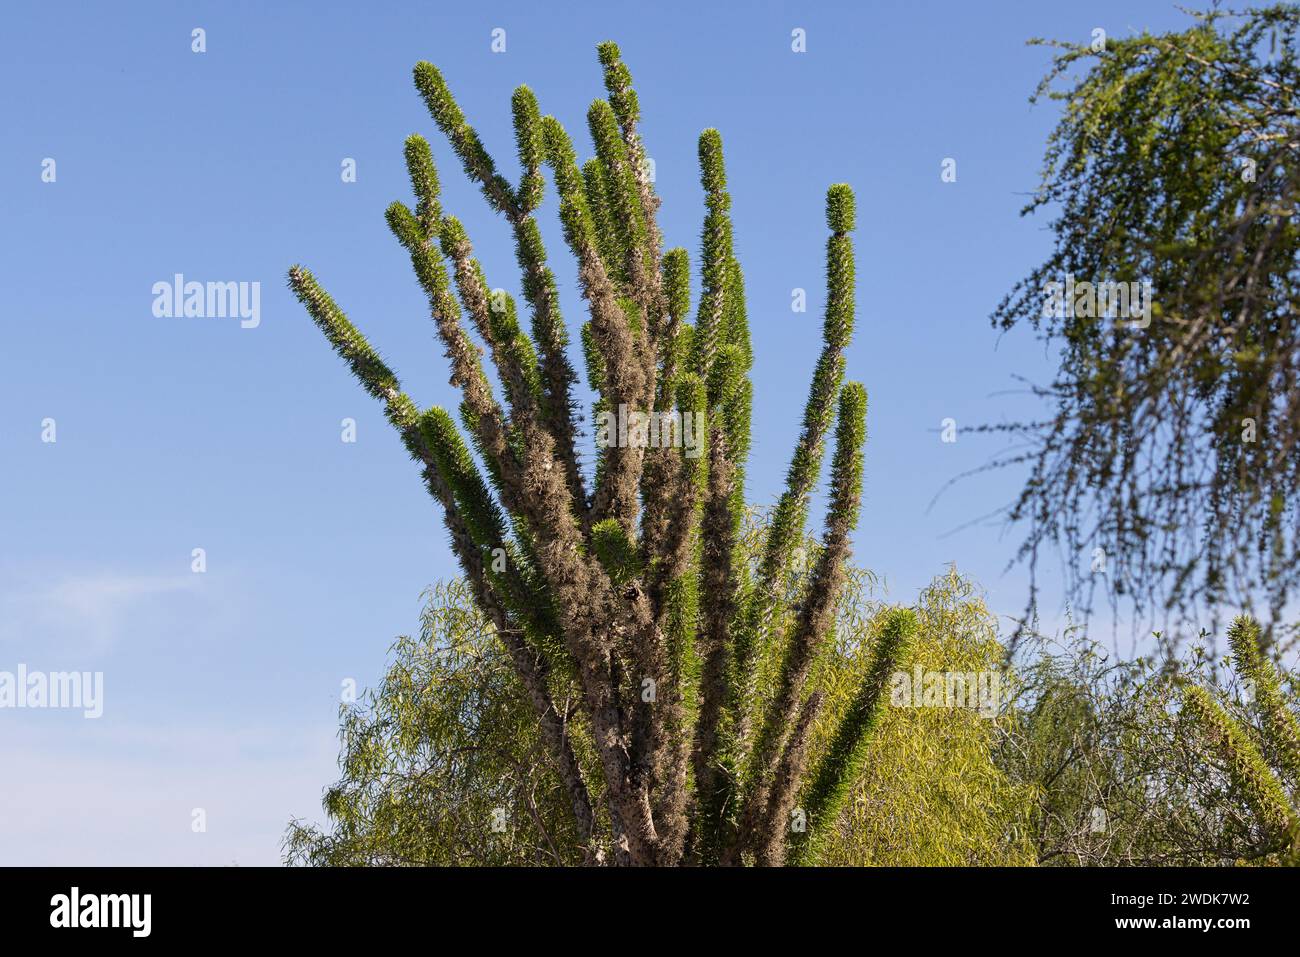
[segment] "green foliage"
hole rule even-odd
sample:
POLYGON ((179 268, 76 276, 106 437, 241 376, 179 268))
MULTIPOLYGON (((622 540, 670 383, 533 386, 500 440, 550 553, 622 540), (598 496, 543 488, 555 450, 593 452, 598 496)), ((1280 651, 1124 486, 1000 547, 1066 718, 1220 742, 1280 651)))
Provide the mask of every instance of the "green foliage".
MULTIPOLYGON (((1194 646, 1176 660, 1114 662, 1086 641, 1062 648, 1022 646, 1033 658, 1021 671, 1007 670, 996 622, 972 583, 951 570, 925 589, 912 612, 917 626, 906 657, 888 667, 892 672, 998 674, 1003 693, 993 708, 911 706, 885 692, 866 713, 874 720, 830 826, 816 840, 816 863, 826 866, 951 866, 1286 863, 1295 855, 1295 812, 1270 726, 1268 699, 1218 675, 1220 662, 1194 646)), ((419 639, 398 639, 388 673, 378 689, 342 710, 340 780, 324 794, 325 828, 294 821, 285 837, 286 862, 315 865, 580 863, 562 787, 539 742, 536 722, 498 637, 462 582, 431 588, 419 639), (498 808, 505 810, 506 830, 491 829, 498 808)), ((809 756, 815 767, 841 759, 849 725, 862 726, 864 690, 879 684, 881 638, 909 616, 881 602, 871 573, 850 568, 830 643, 815 663, 815 684, 824 701, 810 735, 809 756)), ((1294 676, 1262 661, 1290 721, 1299 704, 1294 676)), ((782 663, 774 648, 758 662, 757 692, 763 701, 775 694, 782 663)), ((759 554, 767 522, 751 513, 740 546, 751 562, 759 554)), ((795 810, 805 815, 821 805, 815 780, 800 792, 795 810)), ((598 776, 589 744, 581 744, 590 780, 598 776)), ((1241 618, 1232 627, 1238 638, 1254 626, 1241 618)))
POLYGON ((620 585, 632 579, 641 573, 635 541, 623 526, 615 519, 605 519, 593 526, 592 533, 592 546, 598 558, 615 585, 620 585))
MULTIPOLYGON (((325 828, 294 821, 284 838, 287 863, 337 866, 578 863, 563 792, 540 747, 534 721, 502 647, 463 582, 431 588, 418 639, 402 638, 393 647, 393 661, 380 687, 342 710, 340 780, 324 794, 325 828), (492 832, 493 813, 505 808, 506 831, 492 832)), ((1030 812, 1029 789, 1015 785, 994 763, 995 743, 1003 725, 969 709, 890 707, 887 691, 873 712, 878 720, 863 762, 848 783, 848 796, 820 850, 819 864, 832 865, 1031 864, 1021 829, 1030 812)), ((818 684, 829 698, 813 733, 813 760, 831 751, 847 719, 860 711, 861 690, 877 681, 879 639, 906 621, 909 615, 880 602, 874 576, 855 568, 848 577, 832 643, 817 663, 818 684)), ((915 612, 917 628, 909 663, 933 669, 971 671, 998 667, 1004 653, 996 638, 996 623, 969 582, 952 572, 936 579, 921 597, 915 612)), ((764 520, 751 514, 742 547, 752 551, 765 533, 764 520)), ((769 687, 778 662, 767 660, 760 685, 769 687)))
POLYGON ((565 799, 548 764, 536 724, 510 661, 462 581, 430 588, 418 638, 402 637, 393 646, 394 661, 379 687, 341 709, 341 780, 326 791, 322 804, 331 823, 328 831, 293 821, 283 842, 286 863, 322 866, 383 866, 576 864, 581 860, 565 799))
MULTIPOLYGON (((1013 778, 1036 792, 1031 831, 1040 863, 1091 865, 1217 865, 1239 863, 1286 863, 1295 854, 1294 802, 1283 783, 1298 750, 1275 731, 1280 721, 1294 723, 1299 701, 1295 676, 1257 659, 1255 668, 1241 668, 1242 654, 1234 652, 1237 676, 1223 673, 1230 661, 1212 656, 1201 642, 1181 652, 1162 640, 1158 656, 1115 661, 1095 645, 1079 639, 1061 649, 1038 643, 1025 649, 1034 659, 1021 673, 1010 733, 997 763, 1013 778), (1258 693, 1267 684, 1275 693, 1258 693)), ((1241 617, 1230 629, 1235 647, 1258 630, 1252 619, 1241 617)))
MULTIPOLYGON (((818 861, 821 865, 924 866, 1020 866, 1035 862, 1029 826, 1036 790, 1027 783, 1017 782, 998 765, 1002 743, 1014 723, 1005 707, 990 715, 965 707, 898 707, 883 707, 870 742, 868 762, 853 782, 834 830, 822 839, 818 861)), ((1014 678, 1005 671, 1005 650, 999 642, 997 620, 982 601, 974 584, 954 571, 935 579, 919 598, 915 611, 919 625, 904 670, 922 669, 925 673, 997 674, 1008 685, 1014 678)), ((861 687, 872 664, 871 639, 883 624, 860 588, 850 588, 836 631, 837 639, 822 667, 818 685, 827 689, 828 703, 814 738, 814 750, 820 748, 861 687)))
MULTIPOLYGON (((1270 629, 1300 579, 1300 395, 1294 375, 1300 360, 1300 330, 1296 316, 1300 220, 1294 215, 1300 182, 1296 119, 1300 67, 1295 44, 1300 7, 1280 3, 1234 15, 1216 7, 1183 32, 1106 38, 1104 46, 1053 43, 1059 54, 1037 94, 1062 104, 1059 122, 1047 142, 1042 184, 1023 212, 1051 212, 1055 249, 999 305, 992 319, 1003 328, 1026 323, 1060 351, 1060 369, 1052 384, 1034 389, 1052 410, 1042 421, 985 427, 1023 439, 998 464, 1028 467, 1028 477, 1008 516, 1028 526, 1020 557, 1032 562, 1050 549, 1073 557, 1102 547, 1111 560, 1105 587, 1145 608, 1177 608, 1187 614, 1266 593, 1271 611, 1270 629), (1047 284, 1078 282, 1149 284, 1149 314, 1106 316, 1079 290, 1072 308, 1054 308, 1047 284)), ((1071 559, 1063 565, 1076 606, 1087 609, 1098 580, 1071 559)))

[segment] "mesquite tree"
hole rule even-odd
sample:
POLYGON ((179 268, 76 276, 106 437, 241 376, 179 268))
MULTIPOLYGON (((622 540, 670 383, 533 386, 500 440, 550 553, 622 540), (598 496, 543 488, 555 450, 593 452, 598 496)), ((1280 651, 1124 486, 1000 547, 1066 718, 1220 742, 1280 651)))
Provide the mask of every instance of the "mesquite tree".
POLYGON ((751 410, 751 357, 741 269, 734 257, 720 134, 708 129, 700 136, 699 155, 707 212, 702 234, 701 292, 693 324, 689 320, 689 266, 685 249, 663 250, 655 196, 638 127, 639 104, 616 45, 598 47, 607 91, 587 112, 596 156, 580 167, 569 135, 524 85, 511 98, 522 179, 508 182, 459 108, 438 69, 425 61, 414 67, 415 85, 472 180, 513 231, 532 336, 522 331, 513 297, 490 286, 461 223, 443 209, 430 145, 416 134, 404 146, 416 207, 395 202, 386 210, 389 227, 411 258, 461 394, 460 418, 477 458, 446 409, 417 409, 393 373, 306 268, 291 268, 290 286, 368 392, 381 401, 444 514, 452 545, 477 603, 495 628, 524 687, 589 862, 653 864, 811 861, 863 763, 887 678, 917 627, 911 610, 891 610, 860 689, 815 765, 808 767, 808 736, 824 700, 809 678, 832 629, 859 507, 865 435, 866 390, 842 380, 854 318, 853 193, 844 183, 829 188, 825 337, 785 486, 756 561, 739 551, 751 410), (593 476, 580 467, 574 372, 558 292, 534 214, 545 195, 544 166, 549 167, 590 320, 582 328, 583 353, 599 420, 593 476), (802 547, 809 504, 833 423, 836 429, 825 532, 810 558, 802 547), (774 693, 756 694, 755 661, 776 643, 781 663, 774 693), (462 318, 465 314, 496 369, 504 401, 498 398, 462 318))
POLYGON ((1050 406, 1042 420, 987 426, 1021 439, 993 464, 1027 467, 1025 484, 1006 514, 1027 527, 1019 555, 1033 568, 1040 556, 1059 549, 1072 606, 1088 609, 1095 589, 1134 601, 1137 611, 1169 609, 1192 621, 1225 605, 1267 604, 1270 638, 1300 586, 1300 333, 1296 307, 1300 278, 1300 123, 1299 6, 1285 2, 1237 14, 1215 6, 1187 30, 1082 44, 1058 43, 1053 67, 1034 95, 1062 102, 1061 118, 1047 141, 1041 185, 1022 212, 1051 212, 1055 243, 1050 255, 1007 295, 992 317, 1000 328, 1029 324, 1059 352, 1059 370, 1051 383, 1032 387, 1050 406), (1146 315, 1126 319, 1114 295, 1146 285, 1146 315), (1099 576, 1096 558, 1110 559, 1099 576))

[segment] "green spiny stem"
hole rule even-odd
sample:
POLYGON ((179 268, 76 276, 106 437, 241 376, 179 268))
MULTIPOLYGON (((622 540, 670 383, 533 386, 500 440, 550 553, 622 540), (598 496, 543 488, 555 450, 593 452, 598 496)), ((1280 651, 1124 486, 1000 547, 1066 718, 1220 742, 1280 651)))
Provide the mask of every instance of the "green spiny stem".
POLYGON ((645 385, 631 407, 646 411, 652 408, 658 357, 656 342, 662 313, 661 280, 658 272, 657 247, 652 246, 641 190, 627 143, 623 139, 613 108, 606 100, 595 100, 588 110, 588 123, 598 160, 603 168, 609 220, 623 256, 625 283, 621 297, 635 303, 641 326, 633 331, 645 385))
POLYGON ((582 259, 584 247, 599 245, 595 237, 595 227, 586 199, 584 183, 571 139, 557 119, 549 115, 542 118, 543 141, 546 161, 551 168, 560 202, 560 215, 568 244, 576 257, 582 259))
MULTIPOLYGON (((733 537, 738 537, 744 513, 744 464, 748 457, 750 438, 749 427, 752 402, 752 384, 747 377, 745 356, 738 346, 728 343, 715 356, 713 373, 710 378, 709 404, 714 416, 718 418, 717 431, 724 438, 726 459, 731 463, 732 473, 727 507, 731 518, 733 537)), ((734 562, 738 572, 741 566, 734 562)))
POLYGON ((497 172, 494 161, 476 132, 467 120, 450 91, 440 71, 431 63, 422 60, 413 70, 415 84, 433 118, 449 141, 468 174, 479 183, 488 202, 497 211, 510 215, 518 215, 518 207, 512 188, 506 179, 497 172))
POLYGON ((599 394, 602 390, 606 377, 605 360, 595 339, 591 322, 586 322, 583 326, 581 332, 581 340, 588 383, 590 388, 599 394))
POLYGON ((692 545, 699 519, 699 507, 706 494, 708 469, 704 451, 709 445, 709 419, 707 413, 707 388, 697 375, 685 374, 677 378, 676 407, 679 413, 683 446, 681 450, 672 449, 651 459, 646 469, 656 466, 661 481, 657 491, 663 488, 671 489, 673 494, 649 496, 641 537, 642 555, 650 574, 648 588, 652 596, 659 594, 667 583, 688 572, 692 556, 692 545), (686 447, 686 429, 690 429, 691 448, 686 447))
POLYGON ((472 246, 462 225, 455 217, 444 216, 440 225, 440 245, 443 253, 453 264, 456 283, 462 305, 488 349, 501 376, 507 400, 515 421, 531 420, 540 413, 541 388, 536 356, 531 343, 519 329, 512 298, 503 292, 498 294, 491 291, 480 264, 472 255, 472 246))
POLYGON ((688 251, 678 246, 663 255, 663 281, 669 323, 661 342, 659 360, 662 368, 657 383, 659 396, 655 406, 657 410, 665 409, 675 394, 679 363, 680 337, 684 320, 690 309, 689 268, 688 251))
POLYGON ((532 639, 549 657, 571 670, 562 646, 557 643, 558 627, 549 598, 518 545, 510 539, 502 512, 490 492, 450 415, 438 406, 423 412, 419 422, 420 432, 438 470, 450 488, 456 508, 475 546, 489 558, 485 560, 485 575, 513 618, 521 622, 532 639))
POLYGON ((583 165, 582 170, 586 200, 592 216, 599 251, 611 280, 621 288, 625 288, 627 281, 627 249, 615 227, 612 209, 613 202, 604 166, 599 159, 593 158, 583 165))
POLYGON ((525 85, 516 89, 511 99, 518 154, 525 171, 517 192, 496 170, 495 163, 457 104, 440 71, 431 64, 422 61, 414 70, 415 83, 434 119, 461 160, 467 174, 479 184, 492 207, 506 216, 514 231, 517 258, 524 273, 524 295, 532 310, 532 333, 541 356, 541 379, 545 386, 540 419, 552 436, 556 458, 562 465, 575 511, 586 522, 586 495, 576 455, 574 409, 571 391, 575 377, 567 356, 567 335, 560 312, 555 280, 546 264, 545 248, 531 213, 541 201, 544 187, 541 165, 545 156, 545 129, 534 94, 525 85))
POLYGON ((319 285, 312 274, 302 266, 294 265, 289 272, 290 287, 334 348, 345 361, 367 392, 376 398, 386 402, 401 389, 396 376, 344 314, 334 301, 319 285))
POLYGON ((697 696, 692 676, 695 665, 694 638, 698 620, 699 600, 696 575, 682 574, 669 581, 664 598, 669 683, 665 695, 665 731, 668 736, 669 756, 656 789, 669 792, 670 799, 662 803, 657 820, 663 821, 662 831, 668 856, 679 860, 689 827, 689 820, 686 813, 689 798, 688 773, 697 696))
POLYGON ((595 100, 588 111, 588 125, 596 150, 596 157, 601 165, 608 207, 607 218, 624 258, 623 271, 629 284, 629 292, 639 289, 645 282, 646 273, 653 266, 649 261, 648 239, 640 197, 626 146, 621 137, 614 112, 606 100, 595 100))
POLYGON ((697 737, 696 781, 702 813, 698 846, 707 859, 721 852, 729 825, 723 809, 732 808, 737 756, 730 716, 734 714, 736 681, 732 657, 731 626, 737 611, 741 579, 736 553, 744 502, 735 494, 743 475, 730 444, 728 411, 745 395, 743 357, 737 347, 725 344, 715 354, 708 383, 710 418, 708 480, 701 523, 701 631, 699 641, 705 653, 700 722, 697 737))
POLYGON ((832 463, 830 504, 822 544, 815 567, 807 585, 783 659, 776 690, 756 733, 746 777, 747 795, 742 805, 743 831, 737 851, 747 850, 745 843, 771 841, 772 830, 783 823, 764 818, 765 813, 788 806, 790 796, 781 795, 769 806, 769 790, 788 734, 793 727, 806 681, 821 647, 833 627, 838 599, 844 585, 844 570, 851 551, 850 535, 857 525, 861 497, 866 433, 866 391, 860 383, 846 383, 840 395, 835 455, 832 463))
POLYGON ((525 85, 518 86, 512 96, 512 113, 519 161, 525 172, 515 193, 518 209, 522 215, 531 214, 541 203, 544 195, 545 181, 541 169, 544 157, 544 146, 541 125, 541 114, 535 94, 525 85))
POLYGON ((516 194, 519 206, 518 215, 510 217, 515 238, 516 257, 523 274, 523 292, 532 312, 531 330, 541 359, 540 366, 543 390, 542 418, 555 443, 557 456, 566 469, 566 476, 577 513, 586 519, 586 493, 577 457, 575 409, 572 397, 572 386, 576 379, 567 355, 568 337, 560 310, 558 292, 547 258, 541 235, 532 214, 543 200, 545 181, 541 168, 545 159, 545 139, 540 111, 535 95, 527 86, 520 86, 513 93, 512 106, 519 159, 525 171, 516 194))
MULTIPOLYGON (((668 794, 660 803, 657 820, 662 820, 665 853, 679 859, 689 831, 687 786, 700 698, 693 679, 697 666, 696 638, 700 613, 700 584, 698 572, 700 555, 699 517, 707 481, 707 460, 683 455, 677 461, 681 470, 672 485, 681 493, 669 500, 658 552, 643 552, 655 556, 649 569, 648 591, 660 613, 667 650, 669 684, 664 697, 664 728, 670 737, 666 757, 658 774, 659 788, 668 794)), ((688 373, 677 378, 676 404, 683 416, 703 423, 704 433, 695 437, 707 449, 707 389, 699 377, 688 373)), ((650 536, 643 534, 643 547, 650 536)))
POLYGON ((489 550, 503 545, 508 538, 504 517, 481 475, 452 418, 444 409, 435 406, 425 411, 420 420, 421 432, 439 470, 451 488, 458 510, 478 548, 489 550))
MULTIPOLYGON (((452 366, 452 384, 461 389, 467 408, 472 412, 476 438, 481 444, 480 448, 495 473, 504 477, 512 470, 513 454, 508 445, 504 419, 479 360, 477 350, 460 323, 460 307, 451 289, 446 267, 436 249, 426 242, 419 220, 403 203, 395 202, 387 208, 387 220, 391 230, 409 253, 414 271, 427 295, 440 337, 452 366)), ((497 492, 504 493, 504 485, 497 492)))
POLYGON ((707 378, 717 347, 726 341, 724 328, 725 296, 732 253, 732 227, 729 213, 730 197, 726 190, 726 180, 721 137, 717 129, 709 129, 700 134, 698 151, 707 212, 701 240, 702 281, 703 285, 696 318, 691 365, 707 378))
POLYGON ((805 772, 811 735, 824 703, 824 692, 816 689, 805 703, 789 736, 768 792, 768 804, 754 849, 755 862, 760 866, 780 866, 785 863, 794 826, 794 807, 799 784, 805 772))
POLYGON ((634 132, 640 117, 639 101, 636 93, 632 86, 631 74, 622 61, 619 47, 613 41, 604 41, 597 45, 598 58, 604 69, 604 78, 610 105, 616 114, 620 127, 625 131, 634 132))
POLYGON ((746 369, 752 368, 753 355, 747 318, 743 272, 738 261, 734 257, 729 261, 724 300, 723 328, 727 342, 738 347, 741 351, 746 369))
MULTIPOLYGON (((493 336, 507 358, 508 367, 519 370, 521 381, 517 389, 533 406, 539 406, 542 399, 542 387, 537 356, 532 342, 519 326, 515 302, 510 295, 494 290, 490 303, 490 317, 493 336)), ((479 268, 478 277, 480 284, 486 287, 486 280, 479 268)), ((522 405, 523 401, 512 400, 512 404, 522 405)))
MULTIPOLYGON (((584 185, 568 135, 553 117, 543 118, 548 163, 552 168, 560 198, 560 212, 567 240, 579 262, 579 279, 592 316, 592 337, 606 360, 602 396, 615 414, 624 406, 631 410, 647 410, 650 406, 647 395, 654 385, 646 376, 644 331, 636 336, 620 306, 598 250, 595 229, 585 196, 584 185)), ((644 450, 636 447, 613 446, 605 450, 602 480, 597 486, 592 509, 593 521, 615 516, 629 529, 634 527, 639 509, 638 485, 644 450)))
MULTIPOLYGON (((844 371, 844 351, 851 340, 854 317, 854 254, 849 232, 854 228, 854 198, 849 186, 837 183, 828 190, 826 207, 827 221, 832 234, 827 244, 827 302, 823 332, 824 344, 806 403, 802 431, 787 476, 786 487, 776 507, 761 558, 758 577, 738 629, 735 651, 735 665, 741 677, 752 674, 752 660, 765 638, 776 615, 782 587, 796 544, 801 540, 807 516, 809 498, 821 466, 825 436, 828 432, 844 371)), ((743 737, 749 716, 736 716, 743 737)), ((753 695, 745 694, 744 700, 751 700, 753 695)))
POLYGON ((705 654, 695 756, 697 800, 702 810, 696 837, 697 851, 705 861, 717 859, 730 832, 737 764, 735 707, 737 687, 733 627, 744 582, 743 570, 735 560, 734 551, 744 506, 744 462, 748 453, 752 388, 746 376, 750 358, 732 340, 728 319, 745 316, 743 302, 728 304, 728 296, 743 297, 743 288, 734 282, 730 211, 721 136, 711 128, 700 135, 699 158, 707 213, 702 235, 702 291, 692 340, 691 367, 701 371, 709 385, 709 409, 716 422, 710 432, 708 482, 702 521, 702 555, 701 598, 703 610, 699 643, 705 654))
POLYGON ((803 805, 807 818, 807 829, 793 847, 795 862, 803 864, 815 863, 818 843, 833 827, 852 785, 858 778, 868 753, 868 743, 881 714, 889 677, 905 660, 919 621, 911 609, 895 608, 885 617, 869 670, 858 692, 838 726, 807 787, 803 805))
MULTIPOLYGON (((690 537, 694 513, 695 491, 691 484, 692 462, 700 458, 704 440, 702 433, 705 408, 703 398, 698 406, 673 406, 673 399, 679 391, 676 384, 686 378, 679 373, 678 351, 683 319, 689 307, 689 263, 684 249, 673 249, 663 257, 666 304, 670 319, 660 343, 661 368, 656 385, 657 395, 653 411, 661 420, 666 415, 672 417, 679 442, 647 449, 641 482, 641 493, 644 506, 641 527, 641 548, 647 562, 659 558, 652 568, 648 589, 662 620, 667 610, 663 600, 663 590, 669 581, 683 573, 686 559, 685 543, 690 537), (688 436, 693 442, 694 448, 686 448, 688 436)), ((694 397, 693 388, 685 393, 694 397)))
POLYGON ((605 568, 612 582, 619 586, 639 576, 642 571, 636 548, 636 544, 626 530, 616 520, 606 519, 592 526, 592 550, 605 568))
POLYGON ((1258 622, 1243 614, 1234 620, 1228 631, 1228 640, 1233 653, 1234 665, 1239 676, 1250 683, 1253 693, 1253 705, 1262 718, 1265 739, 1279 766, 1293 787, 1300 787, 1300 726, 1284 698, 1276 669, 1263 655, 1259 640, 1260 633, 1258 622))
POLYGON ((539 366, 542 388, 542 418, 554 441, 557 456, 563 464, 575 511, 585 518, 586 492, 579 465, 576 447, 576 419, 572 389, 576 376, 568 357, 568 336, 559 305, 559 295, 554 275, 546 264, 546 252, 536 221, 530 216, 515 224, 516 254, 523 276, 523 292, 532 312, 531 331, 540 359, 539 366))
POLYGON ((662 286, 661 263, 662 236, 657 223, 657 212, 660 201, 655 194, 650 164, 638 128, 640 113, 638 97, 632 85, 631 74, 623 62, 617 45, 608 41, 598 45, 598 55, 604 69, 604 79, 610 105, 616 115, 636 185, 643 222, 647 265, 642 303, 649 319, 651 340, 656 341, 662 332, 661 325, 665 320, 667 307, 662 286))
POLYGON ((416 216, 423 230, 426 241, 430 241, 437 235, 437 228, 442 215, 439 199, 440 187, 438 175, 429 144, 423 137, 413 134, 406 139, 404 152, 413 192, 417 199, 416 216))
POLYGON ((1291 806, 1281 783, 1269 768, 1262 755, 1246 733, 1202 687, 1188 684, 1183 690, 1184 708, 1225 763, 1232 780, 1241 790, 1272 841, 1281 845, 1288 857, 1296 854, 1300 837, 1300 820, 1291 806))

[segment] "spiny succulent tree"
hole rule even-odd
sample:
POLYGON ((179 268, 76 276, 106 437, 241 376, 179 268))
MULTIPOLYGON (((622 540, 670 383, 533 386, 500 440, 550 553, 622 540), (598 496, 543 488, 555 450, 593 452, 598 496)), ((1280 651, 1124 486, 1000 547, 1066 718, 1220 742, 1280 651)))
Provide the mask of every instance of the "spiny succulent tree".
POLYGON ((476 601, 507 648, 568 803, 586 860, 643 865, 811 862, 863 764, 887 677, 917 628, 911 610, 891 609, 860 688, 814 767, 807 741, 824 699, 808 678, 831 631, 861 497, 866 401, 863 385, 844 382, 845 355, 854 322, 853 193, 844 183, 828 189, 827 300, 823 342, 785 487, 756 561, 743 560, 739 550, 750 425, 751 355, 741 270, 735 258, 720 134, 708 129, 699 138, 699 158, 707 211, 702 233, 700 297, 691 323, 688 252, 664 248, 631 78, 613 42, 598 47, 607 93, 587 111, 595 156, 580 167, 570 136, 523 85, 511 98, 521 178, 515 186, 503 174, 460 109, 437 67, 424 61, 414 68, 415 86, 470 177, 512 229, 532 335, 523 332, 515 300, 489 284, 464 228, 441 204, 437 170, 427 140, 413 134, 404 147, 416 206, 395 202, 387 209, 387 223, 412 260, 462 397, 459 414, 468 443, 447 409, 418 409, 390 369, 305 267, 289 270, 292 290, 368 392, 380 400, 443 512, 451 543, 476 601), (599 421, 593 475, 582 468, 573 366, 556 284, 535 216, 545 190, 544 166, 552 172, 564 232, 590 318, 582 328, 583 353, 599 421), (833 424, 836 430, 825 531, 801 590, 791 594, 810 504, 833 424), (774 694, 755 694, 755 661, 775 649, 782 663, 774 694), (500 379, 499 399, 463 319, 466 315, 500 379))
POLYGON ((1232 716, 1202 685, 1188 684, 1183 693, 1184 713, 1203 734, 1231 781, 1250 808, 1257 823, 1256 852, 1288 865, 1300 864, 1300 815, 1295 804, 1300 797, 1300 723, 1286 701, 1275 666, 1262 655, 1258 622, 1246 615, 1235 619, 1228 633, 1233 665, 1246 690, 1246 697, 1258 720, 1255 728, 1232 716))

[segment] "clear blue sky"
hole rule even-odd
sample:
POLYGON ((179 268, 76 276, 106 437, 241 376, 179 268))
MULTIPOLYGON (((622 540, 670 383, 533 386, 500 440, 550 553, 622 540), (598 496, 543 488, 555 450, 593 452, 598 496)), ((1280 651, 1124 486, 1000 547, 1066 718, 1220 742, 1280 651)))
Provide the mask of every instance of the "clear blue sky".
MULTIPOLYGON (((1000 614, 1023 608, 1025 574, 1003 571, 1017 540, 994 525, 947 532, 1005 503, 1017 486, 1009 473, 973 481, 926 508, 944 482, 999 450, 994 440, 939 441, 945 416, 963 425, 1031 414, 1011 375, 1045 378, 1051 365, 1027 332, 999 339, 986 318, 998 299, 1047 249, 1046 221, 1021 221, 1017 211, 1035 182, 1054 107, 1026 103, 1049 58, 1024 40, 1178 26, 1186 20, 1169 2, 794 4, 566 3, 399 4, 206 2, 87 5, 56 3, 9 5, 0 32, 4 148, 0 153, 4 349, 0 350, 0 669, 104 671, 104 716, 95 722, 65 711, 0 711, 0 863, 273 863, 289 817, 319 818, 320 790, 333 779, 340 681, 374 682, 394 636, 415 628, 422 587, 455 572, 439 517, 378 407, 351 378, 283 284, 290 264, 306 263, 385 355, 420 404, 456 402, 421 294, 381 215, 392 199, 409 200, 400 147, 411 131, 428 134, 441 167, 447 209, 466 222, 492 284, 519 291, 508 230, 467 183, 410 84, 410 67, 423 58, 440 65, 473 123, 513 177, 510 90, 527 81, 588 154, 584 110, 602 90, 594 44, 616 39, 638 86, 668 242, 696 251, 703 208, 694 154, 700 129, 718 126, 726 148, 738 253, 746 272, 756 357, 751 500, 770 504, 780 487, 819 344, 826 185, 846 180, 858 191, 858 328, 848 367, 870 390, 868 482, 856 556, 888 578, 892 597, 906 602, 950 561, 982 583, 1000 614), (243 330, 235 319, 155 318, 151 286, 178 273, 196 280, 261 282, 261 326, 243 330), (791 313, 792 288, 808 289, 809 312, 791 313), (357 444, 339 441, 344 416, 358 420, 357 444), (191 574, 191 550, 206 549, 208 572, 191 574), (807 54, 790 51, 793 28, 807 30, 807 54), (193 28, 206 29, 207 53, 190 52, 193 28), (343 158, 356 159, 358 182, 340 181, 343 158), (207 832, 191 831, 191 809, 206 809, 207 832), (57 443, 41 442, 43 419, 57 420, 57 443), (941 182, 941 161, 957 160, 957 182, 941 182), (506 29, 506 53, 489 49, 495 27, 506 29), (44 158, 56 160, 57 182, 41 182, 44 158)), ((583 318, 551 199, 542 220, 572 330, 583 318)))

